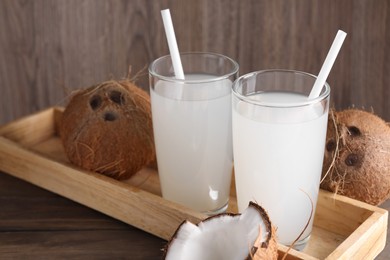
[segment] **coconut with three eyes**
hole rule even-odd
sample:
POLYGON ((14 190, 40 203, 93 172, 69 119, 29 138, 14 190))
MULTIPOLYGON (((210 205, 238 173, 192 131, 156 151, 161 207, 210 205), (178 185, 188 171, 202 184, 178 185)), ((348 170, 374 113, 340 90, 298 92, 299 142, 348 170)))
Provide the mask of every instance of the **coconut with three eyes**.
POLYGON ((191 260, 240 259, 238 260, 250 259, 277 259, 278 255, 275 235, 275 231, 265 210, 257 204, 250 202, 249 206, 240 214, 224 213, 207 218, 197 225, 193 224, 188 221, 184 221, 176 231, 167 245, 165 259, 170 260, 177 260, 182 259, 191 260))
POLYGON ((340 111, 332 111, 329 116, 323 170, 322 176, 324 179, 321 184, 321 188, 365 202, 373 205, 377 205, 388 199, 390 194, 390 127, 384 120, 372 113, 357 109, 348 109, 340 111))
POLYGON ((150 98, 148 94, 128 80, 110 80, 94 86, 78 91, 73 95, 62 116, 59 130, 65 152, 70 162, 87 170, 94 171, 119 180, 127 179, 155 159, 155 154, 151 113, 150 98))

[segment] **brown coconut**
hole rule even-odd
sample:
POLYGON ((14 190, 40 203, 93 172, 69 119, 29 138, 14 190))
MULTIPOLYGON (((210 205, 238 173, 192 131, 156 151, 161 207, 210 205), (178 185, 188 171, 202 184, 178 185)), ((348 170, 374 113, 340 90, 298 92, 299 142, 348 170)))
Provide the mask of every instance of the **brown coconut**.
POLYGON ((184 221, 179 227, 168 243, 166 251, 165 259, 185 259, 189 260, 196 259, 208 260, 221 259, 277 259, 278 255, 275 229, 272 225, 266 212, 262 207, 250 201, 249 207, 241 214, 223 213, 205 219, 197 225, 184 221))
POLYGON ((321 188, 343 195, 374 205, 377 205, 389 198, 390 190, 390 127, 380 118, 372 113, 356 109, 349 109, 339 112, 333 111, 329 116, 323 169, 322 176, 324 178, 321 184, 321 188))
POLYGON ((63 114, 60 126, 60 134, 66 155, 72 163, 87 170, 95 171, 120 180, 128 178, 155 159, 155 153, 152 126, 150 99, 148 94, 128 80, 117 81, 112 80, 79 91, 72 97, 63 114))

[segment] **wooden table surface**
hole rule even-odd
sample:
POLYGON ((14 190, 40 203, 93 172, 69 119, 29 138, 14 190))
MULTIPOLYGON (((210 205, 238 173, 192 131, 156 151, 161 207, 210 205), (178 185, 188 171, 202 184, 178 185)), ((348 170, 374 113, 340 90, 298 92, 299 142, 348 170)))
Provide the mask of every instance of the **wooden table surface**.
MULTIPOLYGON (((162 259, 163 255, 162 248, 166 245, 165 241, 131 226, 65 198, 8 175, 0 171, 0 259, 162 259)), ((377 259, 390 259, 390 246, 388 242, 386 247, 377 259)), ((380 206, 386 209, 390 209, 390 200, 380 206)))
POLYGON ((125 259, 162 259, 163 251, 166 241, 77 203, 6 174, 0 171, 0 259, 125 259))

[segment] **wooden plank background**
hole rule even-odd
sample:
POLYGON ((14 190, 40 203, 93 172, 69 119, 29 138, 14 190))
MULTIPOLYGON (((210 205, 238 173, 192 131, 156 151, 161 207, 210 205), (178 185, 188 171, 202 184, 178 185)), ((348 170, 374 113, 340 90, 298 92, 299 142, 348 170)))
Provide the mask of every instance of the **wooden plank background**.
POLYGON ((170 7, 181 51, 207 51, 223 53, 238 61, 240 65, 240 74, 268 68, 300 69, 317 75, 338 28, 349 33, 328 80, 332 89, 332 104, 338 109, 354 106, 371 110, 390 122, 390 1, 386 0, 325 0, 321 1, 305 0, 261 0, 255 1, 225 0, 201 1, 185 0, 154 1, 150 0, 67 0, 1 0, 0 7, 0 124, 54 105, 64 105, 71 90, 89 86, 108 79, 125 77, 131 65, 133 73, 143 70, 143 74, 138 79, 138 86, 148 90, 147 66, 153 59, 169 53, 159 10, 170 7))

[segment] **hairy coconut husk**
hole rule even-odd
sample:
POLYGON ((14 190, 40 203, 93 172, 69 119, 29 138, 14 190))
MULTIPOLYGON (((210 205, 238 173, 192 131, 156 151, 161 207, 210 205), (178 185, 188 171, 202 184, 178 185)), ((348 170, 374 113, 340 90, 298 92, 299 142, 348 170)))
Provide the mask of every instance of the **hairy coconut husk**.
POLYGON ((372 113, 356 109, 349 109, 340 112, 332 111, 329 117, 323 170, 321 188, 343 195, 374 205, 377 205, 389 198, 390 192, 390 126, 380 118, 372 113))
POLYGON ((249 207, 241 214, 223 213, 205 219, 197 225, 184 221, 178 228, 168 243, 166 251, 165 259, 185 259, 189 260, 196 259, 208 260, 221 259, 277 259, 278 255, 277 251, 276 232, 265 210, 257 204, 250 202, 249 207))
POLYGON ((151 115, 150 98, 148 94, 127 80, 118 81, 112 80, 79 91, 72 97, 63 114, 59 130, 63 145, 67 156, 72 163, 85 169, 98 172, 117 179, 126 179, 155 159, 155 154, 151 115))

